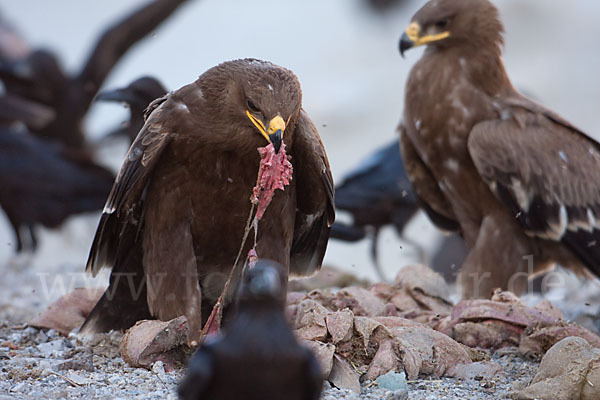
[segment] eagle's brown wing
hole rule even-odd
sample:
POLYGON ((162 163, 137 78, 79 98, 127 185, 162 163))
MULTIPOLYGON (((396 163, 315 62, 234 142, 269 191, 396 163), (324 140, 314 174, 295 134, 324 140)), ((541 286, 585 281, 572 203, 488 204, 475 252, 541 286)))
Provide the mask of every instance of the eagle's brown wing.
POLYGON ((290 274, 298 276, 305 276, 311 274, 319 269, 326 250, 330 228, 335 218, 334 197, 334 187, 332 175, 323 144, 316 128, 306 113, 301 110, 294 133, 294 140, 292 152, 292 162, 294 166, 294 179, 296 179, 297 209, 291 253, 291 259, 290 274))
POLYGON ((127 329, 139 320, 153 318, 147 303, 147 278, 143 268, 143 251, 142 240, 144 200, 146 188, 155 166, 171 138, 170 130, 164 126, 163 107, 169 104, 166 96, 156 100, 155 108, 130 148, 108 198, 93 241, 86 267, 86 271, 96 275, 102 267, 112 268, 109 286, 80 329, 83 334, 108 331, 112 329, 127 329))
POLYGON ((600 206, 600 145, 555 115, 534 104, 529 107, 513 107, 508 109, 501 119, 481 122, 472 129, 468 142, 469 151, 478 171, 499 200, 504 203, 529 235, 564 243, 591 271, 600 276, 600 234, 599 228, 600 206))
POLYGON ((169 97, 165 96, 150 106, 156 108, 149 117, 144 126, 131 146, 107 200, 92 245, 87 263, 86 270, 95 276, 102 267, 113 267, 120 251, 129 251, 130 249, 122 247, 121 239, 128 235, 137 236, 142 226, 142 208, 144 193, 148 179, 163 150, 169 142, 171 136, 169 130, 164 128, 162 116, 162 107, 158 102, 164 103, 169 97))
POLYGON ((460 228, 451 206, 444 194, 442 192, 436 180, 429 169, 421 159, 405 131, 406 129, 402 123, 398 128, 400 136, 400 148, 402 155, 405 168, 410 180, 420 206, 426 213, 430 219, 439 229, 450 232, 459 232, 460 228))

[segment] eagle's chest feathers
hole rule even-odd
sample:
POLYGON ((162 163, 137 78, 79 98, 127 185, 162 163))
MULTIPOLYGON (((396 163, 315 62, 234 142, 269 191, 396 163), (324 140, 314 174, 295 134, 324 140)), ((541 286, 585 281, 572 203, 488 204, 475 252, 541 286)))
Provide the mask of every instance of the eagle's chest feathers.
POLYGON ((458 57, 455 62, 444 64, 420 61, 413 69, 407 85, 407 91, 405 121, 407 132, 419 155, 435 176, 442 191, 450 198, 460 199, 466 197, 457 195, 466 192, 479 199, 488 189, 476 172, 468 151, 468 137, 474 125, 481 121, 495 117, 495 111, 489 108, 490 97, 470 82, 465 61, 458 57))
POLYGON ((430 62, 420 62, 414 68, 409 79, 407 90, 408 95, 406 105, 409 119, 408 124, 412 126, 411 140, 414 136, 419 142, 424 142, 424 146, 419 146, 419 152, 425 153, 425 148, 442 152, 446 154, 450 151, 458 156, 466 153, 468 135, 474 124, 482 119, 482 111, 478 105, 488 100, 487 96, 470 83, 467 75, 460 58, 456 63, 441 64, 430 62))

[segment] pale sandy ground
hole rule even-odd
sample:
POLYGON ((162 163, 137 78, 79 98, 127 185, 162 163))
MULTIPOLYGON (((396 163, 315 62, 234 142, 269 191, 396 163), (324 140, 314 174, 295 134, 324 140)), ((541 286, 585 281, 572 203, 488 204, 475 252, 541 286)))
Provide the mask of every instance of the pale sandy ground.
MULTIPOLYGON (((403 86, 409 69, 420 56, 420 50, 410 51, 404 61, 398 54, 397 41, 412 14, 424 1, 414 0, 382 17, 370 13, 356 0, 253 1, 237 0, 223 1, 207 0, 191 2, 149 38, 130 52, 109 77, 106 87, 121 86, 144 74, 157 75, 169 88, 176 88, 193 80, 206 69, 224 60, 245 57, 264 58, 288 67, 297 73, 303 85, 305 107, 319 128, 328 151, 335 178, 339 179, 373 149, 392 140, 403 107, 403 86)), ((594 0, 582 0, 567 3, 562 0, 505 0, 497 2, 507 29, 505 63, 514 84, 564 116, 596 138, 600 138, 600 53, 597 39, 600 35, 600 3, 594 0)), ((41 246, 37 254, 14 257, 12 233, 2 214, 0 220, 0 296, 0 320, 21 322, 37 312, 70 287, 101 284, 103 280, 87 281, 82 271, 98 216, 94 215, 72 218, 59 230, 38 229, 41 246)), ((79 66, 99 31, 125 11, 139 4, 142 0, 89 2, 22 0, 0 0, 0 10, 18 25, 31 43, 56 48, 70 70, 79 66)), ((326 263, 348 269, 362 277, 375 278, 368 256, 367 241, 356 244, 331 243, 326 258, 326 263)), ((390 277, 402 265, 415 261, 416 252, 400 242, 392 230, 383 232, 380 248, 383 264, 390 277)), ((91 137, 95 138, 127 117, 125 111, 115 105, 95 105, 87 123, 91 137)), ((417 218, 409 227, 408 234, 427 249, 433 249, 440 237, 425 218, 417 218)), ((102 150, 101 155, 107 164, 117 168, 125 148, 115 145, 102 150)), ((556 302, 565 299, 567 290, 554 292, 556 302)))

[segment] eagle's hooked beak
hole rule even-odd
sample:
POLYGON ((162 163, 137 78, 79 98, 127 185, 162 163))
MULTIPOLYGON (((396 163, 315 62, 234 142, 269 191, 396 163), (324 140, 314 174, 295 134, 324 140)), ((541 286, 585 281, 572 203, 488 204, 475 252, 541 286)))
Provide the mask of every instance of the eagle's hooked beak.
POLYGON ((416 47, 437 41, 444 39, 450 36, 450 32, 446 31, 434 34, 428 34, 421 36, 421 29, 420 25, 416 22, 412 22, 406 29, 404 33, 402 34, 399 45, 399 49, 402 56, 404 57, 404 52, 412 47, 416 47))
POLYGON ((286 125, 282 117, 279 115, 276 116, 269 121, 268 127, 265 127, 262 121, 261 121, 253 115, 246 109, 246 114, 251 121, 256 127, 265 139, 270 143, 272 143, 276 153, 278 153, 281 146, 286 125))

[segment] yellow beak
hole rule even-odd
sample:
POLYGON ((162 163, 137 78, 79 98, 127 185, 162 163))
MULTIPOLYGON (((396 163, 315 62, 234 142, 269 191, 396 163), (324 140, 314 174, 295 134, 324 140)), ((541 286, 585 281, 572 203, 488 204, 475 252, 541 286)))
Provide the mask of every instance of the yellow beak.
POLYGON ((441 32, 436 34, 426 35, 421 36, 421 28, 419 24, 413 21, 406 29, 401 38, 400 43, 400 50, 402 57, 405 51, 412 47, 416 47, 437 41, 444 39, 450 36, 450 31, 441 32))
POLYGON ((265 127, 262 121, 261 121, 253 115, 246 109, 246 113, 248 117, 262 135, 268 142, 273 144, 276 152, 278 152, 282 142, 283 138, 283 134, 285 130, 286 125, 282 117, 279 115, 276 116, 269 121, 268 127, 265 127))

